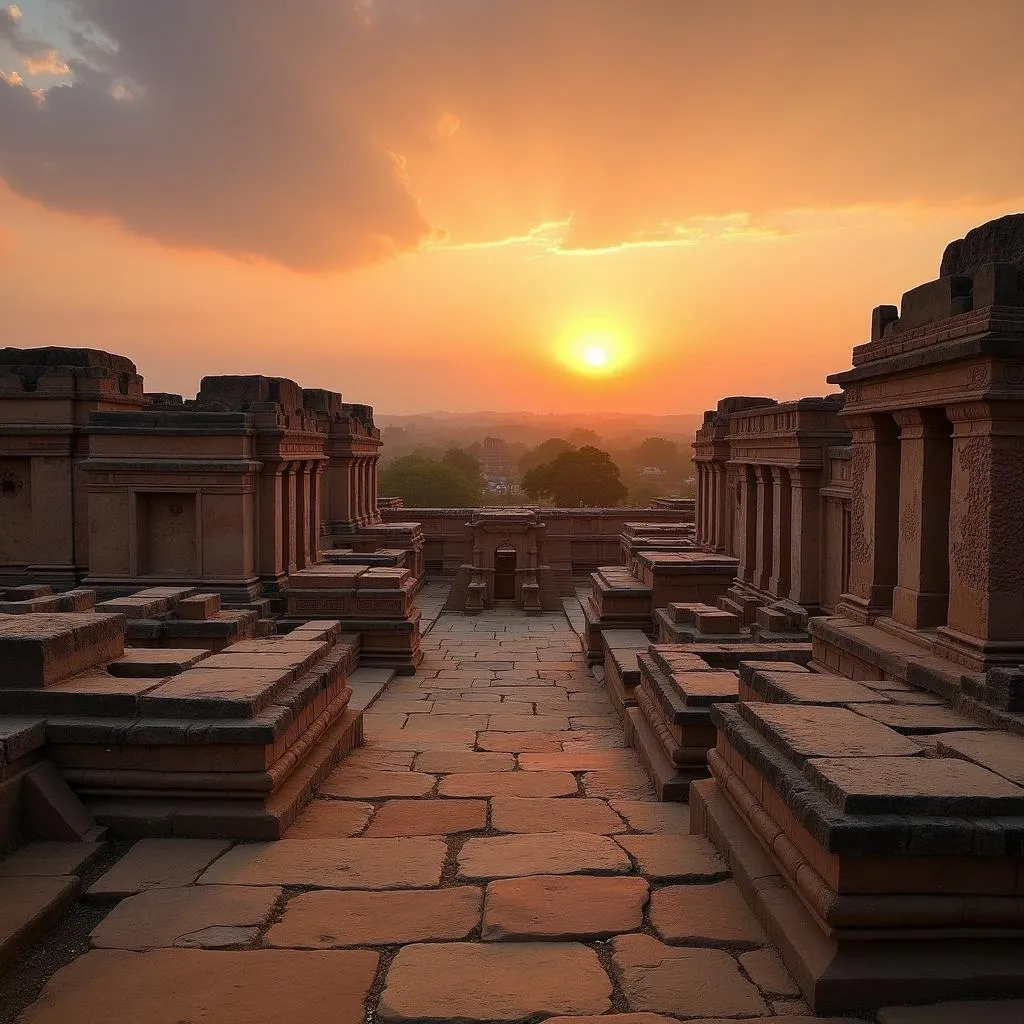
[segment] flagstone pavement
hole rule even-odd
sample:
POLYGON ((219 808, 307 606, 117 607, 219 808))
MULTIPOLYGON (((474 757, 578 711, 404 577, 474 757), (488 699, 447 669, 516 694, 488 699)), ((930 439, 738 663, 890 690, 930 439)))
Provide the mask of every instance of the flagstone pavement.
POLYGON ((141 840, 94 886, 91 895, 113 904, 91 935, 92 948, 56 974, 20 1019, 25 1024, 199 1024, 528 1021, 599 1016, 626 1024, 652 1024, 667 1017, 706 1020, 748 1018, 791 1023, 812 1016, 709 841, 689 835, 687 806, 657 803, 600 684, 586 671, 576 634, 563 614, 528 618, 515 611, 494 611, 475 618, 441 614, 424 640, 426 658, 416 676, 396 679, 365 715, 365 745, 346 758, 282 841, 234 844, 203 840, 141 840))

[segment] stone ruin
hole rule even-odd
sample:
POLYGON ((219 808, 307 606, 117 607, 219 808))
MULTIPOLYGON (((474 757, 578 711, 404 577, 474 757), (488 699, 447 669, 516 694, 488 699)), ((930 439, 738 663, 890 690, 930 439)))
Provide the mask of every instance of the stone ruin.
POLYGON ((689 799, 692 830, 712 838, 813 1010, 828 1012, 906 1002, 1024 994, 1024 935, 1018 917, 1024 850, 1024 568, 1018 527, 1024 487, 1024 214, 977 228, 945 251, 939 279, 906 292, 900 305, 874 309, 870 341, 854 349, 852 368, 828 378, 843 394, 780 404, 768 398, 727 398, 705 418, 694 445, 699 477, 696 534, 701 552, 734 559, 735 578, 707 603, 675 602, 659 607, 628 565, 601 571, 594 585, 595 605, 618 586, 637 612, 631 629, 602 631, 604 681, 620 706, 628 732, 662 799, 689 799))
POLYGON ((275 838, 283 832, 325 771, 361 739, 361 708, 393 673, 412 673, 422 657, 416 593, 423 579, 423 535, 417 523, 382 523, 375 504, 380 440, 370 406, 345 404, 340 395, 272 376, 204 377, 196 398, 147 393, 133 363, 124 357, 90 349, 0 349, 0 847, 24 836, 78 838, 105 827, 120 834, 275 838))

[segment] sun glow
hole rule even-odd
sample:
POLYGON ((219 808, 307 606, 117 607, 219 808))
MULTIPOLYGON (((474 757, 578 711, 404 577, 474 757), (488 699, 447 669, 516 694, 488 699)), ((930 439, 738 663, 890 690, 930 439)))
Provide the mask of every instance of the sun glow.
POLYGON ((556 348, 557 357, 562 364, 576 374, 593 377, 609 377, 621 372, 632 360, 631 347, 620 330, 604 326, 577 326, 563 334, 556 348))

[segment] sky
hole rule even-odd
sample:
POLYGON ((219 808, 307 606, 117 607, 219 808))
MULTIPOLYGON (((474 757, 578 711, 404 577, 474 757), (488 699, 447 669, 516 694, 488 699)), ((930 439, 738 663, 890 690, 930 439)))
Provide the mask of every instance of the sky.
POLYGON ((0 346, 96 346, 132 357, 150 389, 194 395, 204 374, 263 372, 334 390, 388 413, 491 410, 693 413, 732 393, 790 398, 827 393, 826 374, 848 367, 851 348, 867 339, 871 309, 936 276, 943 246, 980 222, 1024 209, 1024 2, 928 0, 717 0, 215 0, 0 0, 0 346))

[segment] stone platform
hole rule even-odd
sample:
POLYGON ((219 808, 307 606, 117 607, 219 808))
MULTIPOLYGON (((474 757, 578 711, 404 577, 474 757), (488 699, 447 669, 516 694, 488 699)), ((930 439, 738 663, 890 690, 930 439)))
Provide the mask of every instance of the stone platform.
POLYGON ((751 907, 778 946, 810 1005, 818 1010, 874 1009, 898 998, 914 1000, 1024 994, 1024 932, 1019 923, 1019 874, 1024 855, 1024 738, 993 729, 952 709, 933 693, 893 679, 856 680, 782 664, 742 667, 738 702, 711 708, 718 742, 707 758, 713 779, 691 786, 694 829, 712 838, 732 867, 751 907))
POLYGON ((358 644, 340 642, 337 623, 296 629, 288 638, 242 641, 215 653, 194 649, 124 650, 124 614, 23 615, 0 621, 0 723, 12 721, 8 716, 37 716, 45 736, 44 755, 98 821, 122 835, 192 835, 271 838, 281 834, 307 799, 317 781, 341 756, 361 741, 361 715, 348 709, 351 692, 345 679, 358 663, 358 644))
POLYGON ((412 674, 422 658, 419 623, 421 614, 414 601, 418 581, 409 569, 358 564, 320 564, 290 575, 286 597, 287 613, 277 624, 282 632, 311 620, 327 618, 337 620, 344 631, 360 634, 361 663, 365 666, 390 668, 401 674, 412 674))

